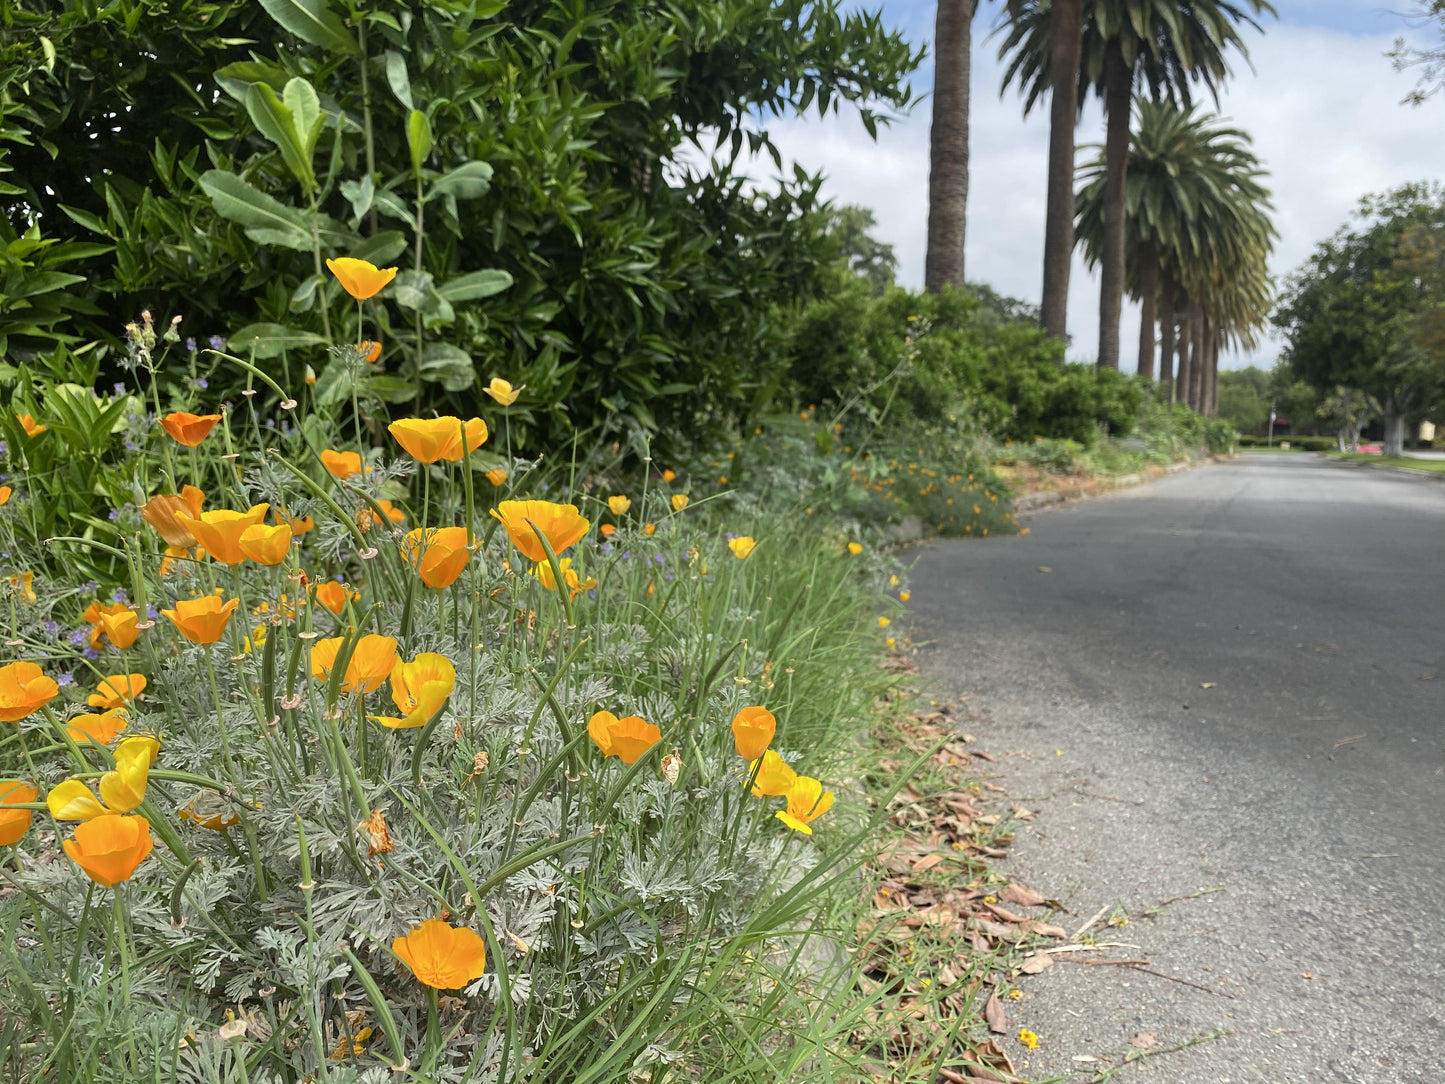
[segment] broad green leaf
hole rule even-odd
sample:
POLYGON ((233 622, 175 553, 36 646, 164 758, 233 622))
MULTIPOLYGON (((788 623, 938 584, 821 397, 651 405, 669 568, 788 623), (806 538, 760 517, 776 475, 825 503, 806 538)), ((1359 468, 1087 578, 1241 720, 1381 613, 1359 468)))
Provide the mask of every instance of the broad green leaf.
POLYGON ((298 77, 289 80, 285 87, 282 99, 291 113, 297 136, 309 163, 314 151, 318 138, 325 125, 326 117, 322 109, 315 89, 304 79, 298 77))
POLYGON ((64 205, 60 205, 60 209, 71 219, 83 227, 95 233, 105 236, 112 236, 108 228, 100 218, 92 213, 85 210, 64 205))
POLYGON ((406 236, 399 231, 391 230, 383 230, 353 246, 347 254, 383 267, 392 263, 407 247, 406 236))
POLYGON ((402 307, 415 310, 423 310, 431 305, 433 286, 433 277, 429 272, 408 270, 398 274, 392 283, 390 298, 402 307))
POLYGON ((259 130, 278 148, 288 168, 307 193, 313 191, 317 185, 310 155, 306 151, 298 131, 297 119, 290 108, 268 84, 252 84, 247 92, 245 103, 249 114, 259 130))
POLYGON ((347 180, 341 183, 340 188, 343 195, 351 204, 353 216, 353 224, 359 224, 361 220, 371 208, 375 193, 374 181, 369 174, 358 181, 347 180))
POLYGON ((465 274, 450 280, 437 288, 437 293, 444 299, 453 303, 478 299, 494 295, 510 287, 513 281, 512 276, 504 270, 490 269, 465 274))
POLYGON ((405 61, 402 55, 394 51, 388 51, 385 55, 385 69, 389 85, 401 105, 409 111, 415 108, 405 61))
POLYGON ((370 394, 386 402, 395 403, 405 403, 415 399, 416 389, 411 381, 395 374, 382 374, 366 378, 362 386, 370 394))
POLYGON ((423 380, 440 384, 448 391, 461 391, 473 386, 475 373, 470 355, 459 347, 450 343, 439 342, 430 344, 423 350, 419 371, 423 380))
POLYGON ((315 301, 318 289, 322 284, 323 280, 322 276, 314 274, 305 278, 292 294, 288 304, 289 311, 298 313, 309 311, 312 307, 315 301))
POLYGON ((425 114, 418 110, 413 109, 409 115, 407 125, 407 136, 414 176, 420 174, 422 165, 432 149, 433 144, 430 124, 425 114))
POLYGON ((259 360, 279 356, 284 350, 325 344, 326 340, 317 334, 289 328, 273 323, 256 323, 245 327, 228 336, 230 350, 243 357, 253 356, 259 360))
POLYGON ((493 171, 488 163, 477 161, 469 161, 442 176, 433 182, 427 194, 427 199, 442 195, 450 195, 463 199, 478 198, 488 191, 493 171))
POLYGON ((337 53, 348 54, 356 52, 357 46, 341 18, 326 5, 325 0, 261 0, 261 4, 272 18, 285 29, 302 40, 337 53))
POLYGON ((265 230, 266 242, 300 250, 311 249, 311 237, 303 214, 259 190, 237 175, 221 170, 209 170, 199 178, 199 184, 211 199, 217 213, 252 230, 265 230))
POLYGON ((12 299, 36 296, 62 289, 68 286, 75 285, 86 281, 86 277, 55 271, 28 271, 18 277, 18 281, 14 286, 8 287, 6 293, 12 299))
POLYGON ((223 91, 238 101, 244 103, 249 87, 256 83, 268 84, 278 91, 284 87, 286 79, 286 70, 280 65, 269 61, 237 61, 218 69, 213 76, 223 91))

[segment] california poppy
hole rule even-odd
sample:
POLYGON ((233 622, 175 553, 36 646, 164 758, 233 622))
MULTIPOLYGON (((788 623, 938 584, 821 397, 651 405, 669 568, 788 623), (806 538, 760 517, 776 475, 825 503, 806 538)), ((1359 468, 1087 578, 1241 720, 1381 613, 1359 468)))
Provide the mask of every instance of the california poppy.
POLYGON ((486 959, 485 942, 474 930, 466 927, 453 927, 441 919, 428 919, 404 937, 395 938, 391 949, 411 970, 420 983, 438 989, 459 989, 478 978, 485 972, 486 959))
POLYGON ((67 732, 72 739, 78 742, 90 741, 102 745, 108 745, 119 733, 127 728, 127 721, 123 709, 115 708, 98 715, 94 714, 79 715, 66 720, 67 732))
POLYGON ((129 879, 153 847, 148 820, 140 815, 105 814, 78 825, 74 831, 74 840, 63 841, 64 850, 94 882, 105 887, 112 887, 129 879))
POLYGON ((368 261, 350 257, 341 257, 327 260, 326 265, 348 294, 359 301, 371 298, 393 280, 399 268, 380 269, 368 261))
POLYGON ((239 822, 239 816, 226 802, 221 796, 212 791, 206 790, 197 795, 188 805, 178 808, 176 814, 178 818, 189 821, 198 827, 219 831, 239 822))
POLYGON ((632 764, 661 740, 661 733, 658 727, 636 716, 627 717, 620 719, 610 712, 602 711, 592 716, 588 724, 589 736, 603 753, 605 757, 618 756, 627 766, 632 764))
POLYGON ((12 487, 7 485, 5 486, 0 486, 0 506, 3 506, 10 498, 13 492, 12 487))
POLYGON ((133 645, 139 634, 139 613, 127 607, 122 607, 117 611, 100 615, 99 626, 109 641, 117 648, 126 649, 133 645))
POLYGON ((33 571, 28 570, 21 573, 11 575, 8 579, 10 586, 14 588, 20 600, 28 605, 35 605, 38 599, 33 586, 34 575, 33 571))
POLYGON ((340 614, 344 608, 347 600, 347 591, 343 585, 335 581, 329 581, 316 585, 315 596, 318 603, 334 614, 340 614))
POLYGON ((122 707, 141 694, 147 686, 147 678, 143 675, 138 673, 110 675, 97 685, 97 692, 88 697, 87 702, 90 706, 105 709, 111 709, 122 707))
POLYGON ((500 468, 495 468, 486 472, 485 476, 490 483, 495 487, 500 487, 507 481, 508 475, 507 470, 500 468))
POLYGON ((56 821, 87 821, 111 812, 104 805, 84 783, 76 779, 68 779, 50 789, 46 798, 47 808, 56 821))
POLYGON ((195 448, 207 437, 214 427, 222 418, 222 414, 197 415, 187 412, 180 411, 171 413, 160 419, 160 425, 175 440, 186 447, 195 448))
POLYGON ((223 634, 231 616, 239 604, 239 599, 233 598, 223 603, 219 597, 213 594, 189 600, 177 600, 174 609, 162 610, 163 615, 170 619, 186 639, 196 644, 207 645, 217 643, 223 634))
POLYGON ((797 774, 775 751, 768 749, 763 754, 760 761, 756 760, 749 766, 750 775, 753 779, 752 794, 758 797, 768 796, 772 797, 785 796, 798 778, 797 774))
POLYGON ((330 474, 341 479, 345 479, 357 474, 363 473, 363 464, 360 454, 355 451, 338 451, 331 449, 325 449, 320 454, 320 459, 330 474))
MULTIPOLYGON (((570 592, 569 597, 575 599, 578 594, 597 586, 597 580, 591 576, 585 581, 581 580, 577 572, 571 568, 571 558, 560 558, 558 563, 570 592)), ((535 565, 532 573, 550 591, 556 592, 556 583, 550 563, 545 561, 535 565)))
POLYGON ((363 361, 369 364, 377 362, 381 356, 382 345, 379 341, 369 340, 364 340, 355 346, 363 361))
MULTIPOLYGON (((435 463, 440 459, 455 462, 462 458, 462 421, 453 415, 429 419, 413 418, 401 419, 388 425, 388 430, 407 453, 422 463, 435 463)), ((478 417, 464 422, 466 438, 466 451, 471 452, 485 443, 489 435, 485 422, 478 417)))
POLYGON ((263 503, 253 506, 246 512, 223 509, 202 512, 198 519, 177 512, 176 520, 189 530, 197 542, 212 556, 226 565, 232 566, 240 564, 247 557, 240 547, 240 536, 249 527, 262 523, 270 504, 263 503))
MULTIPOLYGON (((369 633, 358 641, 348 662, 341 689, 346 694, 369 693, 380 687, 387 679, 396 660, 397 641, 392 638, 369 633)), ((329 679, 342 642, 341 637, 317 640, 312 649, 310 659, 313 677, 319 680, 329 679)))
POLYGON ((510 406, 515 402, 525 385, 521 385, 514 387, 506 380, 494 377, 483 390, 487 394, 500 404, 504 406, 510 406))
POLYGON ((307 516, 298 516, 279 508, 274 508, 272 512, 273 521, 278 525, 285 525, 290 527, 293 537, 297 537, 315 528, 315 521, 313 517, 307 516))
POLYGON ((761 707, 754 706, 744 708, 737 712, 731 724, 737 754, 750 762, 756 760, 769 746, 776 732, 776 720, 772 713, 761 707))
POLYGON ((188 549, 196 544, 196 540, 188 528, 177 519, 177 514, 185 514, 194 519, 201 515, 204 499, 204 493, 195 486, 185 485, 180 495, 164 494, 153 497, 142 507, 142 516, 162 537, 169 546, 188 549))
POLYGON ((680 512, 687 507, 690 502, 690 497, 686 494, 674 494, 670 499, 671 506, 675 512, 680 512))
POLYGON ((159 751, 159 742, 151 736, 133 736, 122 741, 115 751, 115 769, 103 774, 98 785, 101 799, 112 812, 130 813, 144 801, 150 767, 159 751))
POLYGON ((47 430, 46 426, 35 421, 32 415, 27 413, 16 415, 16 416, 26 433, 27 437, 32 438, 47 430))
POLYGON ((410 662, 395 661, 390 677, 392 698, 403 717, 370 716, 370 718, 391 729, 411 728, 423 726, 440 711, 455 687, 456 671, 450 660, 438 653, 420 653, 410 662))
POLYGON ((790 827, 806 834, 812 834, 810 823, 825 813, 833 804, 834 796, 831 791, 824 791, 820 782, 812 777, 799 776, 787 792, 787 809, 776 811, 775 816, 790 827))
POLYGON ((419 528, 409 532, 402 546, 402 556, 417 568, 424 583, 431 588, 442 589, 451 585, 458 577, 466 565, 471 555, 467 545, 467 530, 462 527, 448 527, 437 529, 419 528))
POLYGON ((728 547, 737 559, 746 559, 754 549, 756 544, 754 539, 749 536, 742 536, 728 540, 728 547))
POLYGON ((622 495, 608 497, 607 502, 609 509, 614 516, 621 516, 627 513, 631 506, 631 501, 627 496, 622 495))
POLYGON ((292 530, 288 525, 269 526, 262 523, 256 523, 246 528, 238 538, 238 546, 244 556, 264 566, 273 567, 285 560, 293 537, 292 530))
POLYGON ((54 680, 44 675, 40 665, 27 661, 18 661, 0 668, 0 722, 18 722, 32 714, 58 695, 59 687, 54 680))
POLYGON ((554 554, 559 555, 582 538, 590 527, 590 521, 582 516, 575 505, 564 505, 546 501, 532 500, 528 501, 503 501, 490 514, 501 522, 514 546, 527 558, 534 563, 546 562, 547 556, 538 537, 538 532, 545 537, 554 554))
POLYGON ((35 801, 38 793, 37 789, 33 786, 17 780, 0 780, 0 845, 12 845, 19 841, 29 827, 32 817, 32 811, 28 809, 5 809, 10 805, 35 801))

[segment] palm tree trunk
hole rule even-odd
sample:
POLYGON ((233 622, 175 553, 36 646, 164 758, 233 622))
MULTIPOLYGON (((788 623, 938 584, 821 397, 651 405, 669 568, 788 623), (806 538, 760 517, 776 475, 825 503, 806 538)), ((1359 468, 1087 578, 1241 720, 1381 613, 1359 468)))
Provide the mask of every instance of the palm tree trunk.
POLYGON ((978 0, 938 0, 935 39, 935 76, 930 151, 928 235, 925 265, 925 290, 937 294, 945 284, 964 285, 966 214, 969 177, 969 130, 971 59, 971 25, 978 0))
POLYGON ((1218 355, 1217 328, 1213 319, 1206 315, 1205 326, 1205 375, 1203 383, 1203 413, 1208 417, 1214 417, 1217 413, 1218 355))
POLYGON ((1140 247, 1139 265, 1141 304, 1141 317, 1137 372, 1146 380, 1154 380, 1155 351, 1156 296, 1158 292, 1159 270, 1157 252, 1152 242, 1147 242, 1140 247))
POLYGON ((1160 327, 1161 331, 1160 362, 1159 376, 1161 387, 1162 400, 1166 403, 1172 402, 1174 383, 1174 355, 1176 340, 1176 287, 1172 274, 1166 269, 1162 275, 1160 327))
POLYGON ((1105 105, 1107 121, 1105 152, 1106 166, 1100 306, 1098 368, 1119 369, 1119 326, 1125 282, 1125 230, 1127 165, 1129 152, 1133 70, 1125 60, 1120 42, 1116 37, 1106 45, 1104 59, 1105 105))
POLYGON ((1074 238, 1075 128, 1077 117, 1077 81, 1082 43, 1083 0, 1054 0, 1052 17, 1050 69, 1052 74, 1050 136, 1041 324, 1048 335, 1059 340, 1067 339, 1067 297, 1074 238))
POLYGON ((1188 405, 1198 413, 1202 411, 1202 379, 1205 362, 1203 346, 1204 342, 1204 312, 1201 304, 1196 304, 1191 315, 1191 363, 1188 405))
POLYGON ((1178 298, 1177 305, 1181 314, 1178 341, 1178 353, 1179 357, 1174 392, 1174 401, 1188 404, 1192 373, 1192 312, 1189 301, 1181 292, 1178 298))

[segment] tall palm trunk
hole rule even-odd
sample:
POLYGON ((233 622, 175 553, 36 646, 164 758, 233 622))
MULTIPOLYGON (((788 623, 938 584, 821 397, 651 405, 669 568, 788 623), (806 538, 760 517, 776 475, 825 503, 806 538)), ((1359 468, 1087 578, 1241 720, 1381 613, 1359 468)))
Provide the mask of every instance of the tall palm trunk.
POLYGON ((938 293, 945 284, 964 285, 966 213, 969 178, 969 131, 971 52, 971 25, 978 0, 937 0, 935 41, 935 77, 930 147, 929 206, 924 288, 931 293, 938 293))
POLYGON ((1157 251, 1152 241, 1147 241, 1139 249, 1139 266, 1141 305, 1141 316, 1137 372, 1146 380, 1154 380, 1155 351, 1156 296, 1158 292, 1159 269, 1157 251))
POLYGON ((1197 412, 1201 412, 1203 370, 1205 366, 1204 349, 1204 314, 1202 305, 1196 302, 1191 315, 1191 363, 1188 405, 1197 412))
POLYGON ((1051 30, 1050 70, 1052 79, 1044 263, 1041 320, 1044 330, 1053 338, 1064 340, 1067 336, 1067 298, 1074 237, 1075 126, 1077 119, 1077 80, 1082 44, 1083 0, 1054 0, 1051 30))
POLYGON ((1105 151, 1106 165, 1099 328, 1098 367, 1118 369, 1120 348, 1119 328, 1125 281, 1125 229, 1127 164, 1129 155, 1133 68, 1126 62, 1120 42, 1116 37, 1106 45, 1104 59, 1105 105, 1107 120, 1105 151))
POLYGON ((1208 417, 1213 417, 1216 413, 1217 389, 1217 330, 1214 320, 1206 314, 1204 322, 1204 376, 1202 382, 1202 406, 1201 413, 1208 417))
POLYGON ((1172 273, 1164 270, 1160 300, 1162 309, 1160 316, 1161 339, 1160 356, 1160 379, 1162 400, 1166 403, 1173 402, 1174 374, 1174 358, 1177 322, 1175 312, 1177 305, 1176 288, 1172 273))
POLYGON ((1177 305, 1181 314, 1178 341, 1178 360, 1173 400, 1187 405, 1191 386, 1192 370, 1192 313, 1189 300, 1181 293, 1178 298, 1177 305))

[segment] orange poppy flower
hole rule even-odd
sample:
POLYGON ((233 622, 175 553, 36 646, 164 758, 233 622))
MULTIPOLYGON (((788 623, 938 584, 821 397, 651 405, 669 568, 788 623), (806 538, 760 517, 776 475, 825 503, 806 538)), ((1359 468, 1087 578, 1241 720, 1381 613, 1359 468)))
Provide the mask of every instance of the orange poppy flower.
POLYGON ((28 605, 34 605, 39 600, 34 590, 33 585, 34 574, 32 570, 9 576, 8 581, 10 586, 15 589, 20 599, 28 605))
POLYGON ((174 609, 162 610, 163 615, 170 619, 186 639, 196 644, 207 645, 218 642, 225 630, 231 615, 239 605, 239 599, 233 598, 223 604, 217 595, 206 595, 195 599, 176 601, 174 609))
MULTIPOLYGON (((570 590, 569 598, 575 599, 579 593, 597 586, 597 579, 589 577, 585 582, 581 580, 577 572, 571 568, 571 558, 560 558, 558 562, 565 582, 570 590)), ((556 592, 555 578, 550 563, 545 561, 533 567, 531 574, 540 580, 547 590, 556 592)))
POLYGON ((521 385, 514 387, 506 380, 494 377, 483 390, 487 394, 500 404, 504 406, 510 406, 515 402, 525 385, 521 385))
POLYGON ((74 741, 81 742, 89 741, 102 745, 108 745, 120 731, 126 730, 128 725, 123 709, 116 708, 101 714, 87 714, 75 716, 66 721, 67 732, 74 741))
POLYGON ((100 614, 98 623, 99 629, 116 648, 125 649, 133 645, 139 634, 139 613, 121 605, 116 611, 100 614))
POLYGON ((514 546, 534 564, 548 560, 537 534, 539 530, 557 556, 582 538, 590 527, 590 521, 582 516, 575 505, 564 505, 546 501, 533 500, 529 501, 503 501, 490 514, 501 522, 514 546))
MULTIPOLYGON (((364 506, 357 511, 356 519, 357 523, 363 534, 368 532, 377 521, 375 512, 368 506, 364 506)), ((388 520, 393 523, 400 523, 405 521, 405 514, 401 509, 394 507, 390 501, 377 498, 376 503, 382 510, 388 520)))
POLYGON ((341 479, 345 479, 357 474, 363 473, 363 465, 360 453, 353 451, 339 451, 327 449, 320 452, 320 458, 330 474, 341 479))
POLYGON ((612 524, 603 524, 599 527, 599 531, 604 538, 610 537, 617 529, 616 525, 612 524))
POLYGON ((828 811, 835 799, 832 791, 824 791, 819 780, 799 775, 787 792, 787 809, 776 811, 775 816, 791 828, 806 834, 812 834, 810 823, 828 811))
POLYGON ((284 525, 290 527, 293 537, 297 537, 315 528, 315 521, 313 517, 307 516, 294 516, 285 510, 277 508, 272 510, 273 521, 278 525, 284 525))
POLYGON ((495 487, 501 487, 507 481, 508 475, 507 470, 500 468, 495 468, 486 472, 485 476, 490 483, 495 487))
MULTIPOLYGON (((346 694, 369 693, 380 687, 387 679, 396 661, 397 641, 392 638, 368 633, 360 639, 353 650, 344 675, 341 691, 346 694)), ((312 648, 310 659, 312 675, 319 680, 329 679, 342 642, 340 637, 318 640, 312 648)))
POLYGON ((456 673, 451 661, 439 653, 420 653, 410 662, 396 661, 390 675, 392 699, 404 717, 371 716, 370 718, 391 729, 412 728, 423 726, 440 711, 455 687, 456 673))
POLYGON ((58 695, 58 685, 54 680, 44 675, 40 665, 27 661, 18 661, 0 668, 0 722, 18 722, 32 714, 58 695))
POLYGON ((259 564, 270 567, 278 565, 284 560, 289 550, 292 537, 292 530, 288 525, 268 526, 263 523, 258 523, 246 528, 241 534, 238 540, 238 546, 244 555, 259 564))
POLYGON ((402 557, 417 567, 423 581, 429 588, 442 589, 451 585, 460 575, 471 555, 467 545, 467 530, 461 526, 436 529, 418 528, 408 533, 402 545, 402 557))
POLYGON ((33 786, 17 780, 0 780, 0 845, 13 845, 21 839, 28 828, 32 818, 32 811, 28 809, 5 809, 4 806, 35 801, 38 793, 37 789, 33 786))
POLYGON ((139 865, 151 851, 153 845, 148 821, 141 815, 124 816, 117 814, 106 814, 77 825, 74 831, 74 840, 63 841, 64 850, 81 868, 92 881, 105 887, 111 887, 130 879, 139 865))
POLYGON ((382 345, 379 341, 369 340, 364 340, 355 346, 363 361, 369 364, 377 362, 381 356, 382 345))
POLYGON ((617 756, 627 765, 631 765, 661 740, 661 732, 657 727, 636 716, 619 719, 610 712, 602 711, 593 715, 588 724, 589 735, 606 757, 617 756))
POLYGON ((650 536, 654 534, 656 530, 656 525, 652 523, 646 523, 643 529, 644 534, 650 536))
POLYGON ((160 419, 160 424, 171 437, 186 447, 195 448, 207 437, 214 427, 222 418, 222 414, 197 415, 187 412, 173 412, 160 419))
POLYGON ((8 486, 0 486, 0 507, 7 503, 13 492, 12 487, 8 486))
POLYGON ((185 484, 179 496, 172 494, 159 495, 151 498, 142 509, 142 516, 161 536, 168 545, 177 548, 188 549, 196 544, 196 540, 188 528, 176 518, 178 514, 186 514, 193 519, 200 516, 204 501, 204 494, 199 488, 185 484))
POLYGON ((191 532, 197 542, 212 556, 226 565, 232 566, 240 564, 247 557, 240 547, 240 537, 247 528, 262 523, 270 504, 263 503, 253 506, 245 512, 224 509, 202 512, 198 519, 178 512, 175 519, 191 532))
POLYGON ((88 697, 87 702, 90 706, 105 709, 112 709, 122 707, 141 694, 149 683, 142 673, 110 675, 97 685, 97 692, 88 697))
POLYGON ((365 300, 371 298, 392 281, 397 274, 398 268, 380 269, 368 261, 350 257, 341 257, 325 261, 328 269, 333 273, 347 293, 357 300, 365 300))
MULTIPOLYGON (((462 436, 463 422, 453 415, 429 419, 412 418, 399 420, 390 424, 388 430, 407 453, 422 463, 435 463, 440 459, 455 462, 462 458, 462 436)), ((485 443, 489 435, 485 422, 478 417, 465 421, 466 451, 471 452, 485 443)))
POLYGON ((419 982, 439 990, 459 989, 478 978, 485 972, 486 958, 485 941, 473 930, 466 927, 453 927, 441 919, 428 919, 404 937, 395 938, 391 949, 411 970, 419 982))
POLYGON ((676 478, 676 474, 672 469, 663 470, 662 478, 665 483, 671 483, 676 478))
POLYGON ((339 615, 344 608, 347 600, 347 591, 343 585, 335 581, 327 581, 316 586, 315 595, 317 602, 334 614, 339 615))
POLYGON ((753 778, 752 794, 759 797, 769 796, 774 797, 786 795, 798 778, 797 773, 774 751, 770 749, 763 753, 760 764, 756 759, 749 767, 749 773, 753 778))
POLYGON ((47 430, 47 426, 36 423, 32 415, 28 414, 15 415, 25 431, 27 436, 32 438, 47 430))
POLYGON ((776 731, 776 720, 772 713, 763 707, 744 707, 735 716, 731 724, 737 754, 750 762, 758 759, 771 743, 776 731))

